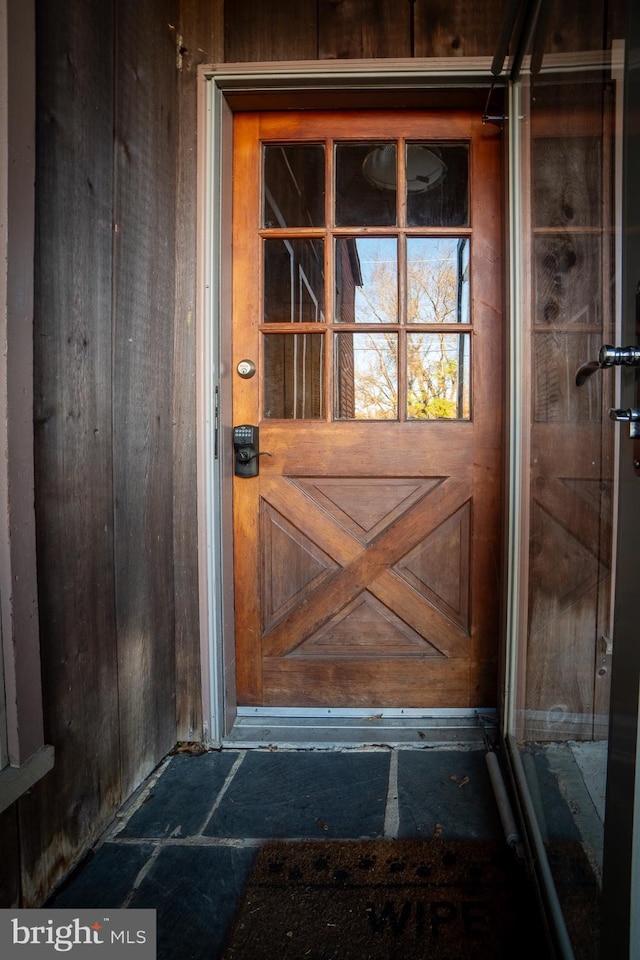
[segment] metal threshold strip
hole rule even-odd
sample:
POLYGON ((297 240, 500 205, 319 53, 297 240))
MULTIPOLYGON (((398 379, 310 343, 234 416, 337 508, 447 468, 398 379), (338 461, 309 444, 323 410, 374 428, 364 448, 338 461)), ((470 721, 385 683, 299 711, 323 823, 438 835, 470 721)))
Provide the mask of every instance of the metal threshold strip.
POLYGON ((313 749, 326 749, 352 747, 389 747, 420 748, 442 746, 472 748, 485 746, 485 728, 497 726, 496 709, 442 710, 425 711, 416 709, 285 708, 239 707, 236 721, 224 741, 224 745, 261 748, 268 747, 289 747, 313 749))

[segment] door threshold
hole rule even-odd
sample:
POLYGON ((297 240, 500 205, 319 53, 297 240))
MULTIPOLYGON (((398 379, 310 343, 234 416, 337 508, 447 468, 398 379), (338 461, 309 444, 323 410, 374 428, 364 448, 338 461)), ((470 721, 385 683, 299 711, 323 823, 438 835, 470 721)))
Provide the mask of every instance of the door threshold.
POLYGON ((358 710, 348 709, 298 710, 295 715, 280 708, 239 708, 235 723, 224 741, 224 746, 241 746, 247 748, 266 748, 270 747, 302 749, 360 748, 389 747, 421 748, 442 746, 468 748, 482 747, 485 743, 485 732, 491 734, 497 731, 497 715, 495 709, 434 711, 427 713, 420 710, 358 710))

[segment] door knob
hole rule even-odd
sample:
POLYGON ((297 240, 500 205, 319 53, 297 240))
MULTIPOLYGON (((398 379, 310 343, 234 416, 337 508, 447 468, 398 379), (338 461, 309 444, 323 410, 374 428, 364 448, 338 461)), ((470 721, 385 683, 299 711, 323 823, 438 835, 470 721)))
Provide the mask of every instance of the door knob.
POLYGON ((606 344, 600 348, 597 360, 589 361, 581 365, 576 374, 576 386, 582 386, 597 370, 617 366, 640 366, 640 347, 636 346, 617 347, 606 344))

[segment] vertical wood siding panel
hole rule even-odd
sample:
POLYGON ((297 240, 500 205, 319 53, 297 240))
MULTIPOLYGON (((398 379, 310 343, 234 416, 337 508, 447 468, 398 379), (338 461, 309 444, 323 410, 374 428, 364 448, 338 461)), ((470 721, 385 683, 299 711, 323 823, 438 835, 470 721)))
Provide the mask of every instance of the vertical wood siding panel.
POLYGON ((178 155, 176 246, 176 305, 174 359, 174 553, 177 740, 197 739, 202 733, 202 701, 199 636, 197 529, 196 416, 196 329, 203 319, 196 316, 196 164, 197 104, 196 89, 198 64, 222 60, 223 52, 222 0, 204 6, 199 0, 186 0, 181 4, 178 155))
POLYGON ((611 45, 612 40, 619 40, 625 37, 627 32, 627 0, 607 0, 606 7, 606 11, 607 15, 606 24, 607 31, 606 36, 605 49, 608 49, 611 45))
POLYGON ((17 805, 15 804, 0 814, 0 851, 2 851, 2 869, 0 873, 0 907, 5 908, 17 907, 20 903, 20 856, 17 815, 17 805))
POLYGON ((317 21, 316 0, 279 0, 267 3, 263 0, 228 0, 224 4, 224 19, 225 41, 224 57, 227 62, 244 61, 310 60, 317 58, 317 21))
POLYGON ((412 5, 409 0, 319 0, 319 59, 350 58, 375 58, 408 57, 412 55, 411 36, 412 5))
POLYGON ((62 14, 57 0, 41 0, 37 6, 38 55, 35 336, 35 466, 38 566, 45 737, 56 749, 55 769, 19 802, 25 905, 32 907, 106 825, 120 800, 117 671, 114 612, 112 449, 111 419, 112 165, 113 98, 112 67, 113 12, 109 3, 68 0, 62 14))
POLYGON ((493 56, 506 7, 506 0, 415 0, 415 56, 420 57, 493 56))
POLYGON ((127 0, 116 0, 118 39, 116 62, 116 109, 115 212, 117 231, 115 267, 114 440, 116 593, 122 774, 125 796, 154 767, 175 742, 175 656, 174 652, 172 434, 173 337, 175 281, 175 195, 177 120, 176 12, 172 0, 140 0, 133 5, 127 0))
POLYGON ((607 42, 608 16, 612 4, 603 3, 602 0, 563 0, 563 4, 549 4, 544 26, 545 34, 544 50, 548 53, 563 53, 604 49, 607 42))

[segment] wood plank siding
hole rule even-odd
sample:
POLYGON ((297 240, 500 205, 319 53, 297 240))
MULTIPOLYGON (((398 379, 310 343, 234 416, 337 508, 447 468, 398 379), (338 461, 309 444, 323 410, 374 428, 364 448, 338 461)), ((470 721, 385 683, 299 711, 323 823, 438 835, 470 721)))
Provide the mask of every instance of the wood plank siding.
MULTIPOLYGON (((99 836, 121 804, 179 740, 202 738, 196 473, 196 79, 198 64, 210 62, 492 56, 507 0, 62 0, 35 0, 37 39, 37 138, 35 312, 35 485, 45 740, 55 747, 56 768, 0 817, 3 863, 0 905, 37 906, 99 836)), ((585 30, 590 18, 580 13, 573 26, 558 25, 558 48, 573 49, 568 30, 585 30)))
MULTIPOLYGON (((180 89, 189 88, 195 106, 195 71, 186 84, 178 67, 180 16, 177 2, 67 3, 62 17, 58 3, 37 3, 38 81, 38 122, 36 306, 36 498, 46 738, 56 746, 56 769, 19 802, 22 855, 21 903, 35 905, 104 828, 119 805, 181 737, 201 735, 195 500, 194 322, 176 325, 176 240, 180 89)), ((207 28, 197 27, 195 60, 212 58, 207 28)), ((181 262, 190 263, 191 304, 194 296, 194 238, 181 262)))
POLYGON ((121 797, 117 678, 113 503, 112 237, 114 88, 113 73, 114 12, 109 4, 72 5, 63 19, 55 2, 37 5, 37 208, 35 332, 35 449, 37 537, 45 738, 57 746, 55 769, 20 802, 24 904, 35 904, 52 881, 110 818, 121 797))
POLYGON ((118 692, 123 792, 127 795, 175 742, 175 672, 172 503, 173 449, 172 405, 174 329, 177 114, 176 38, 171 26, 177 13, 173 0, 156 0, 133 4, 123 0, 116 4, 117 50, 114 175, 113 436, 115 605, 118 664, 118 692), (141 56, 151 37, 152 56, 141 56))
POLYGON ((18 811, 18 805, 14 804, 0 815, 0 849, 2 853, 2 869, 0 873, 0 902, 3 907, 12 907, 19 906, 21 893, 18 811))

